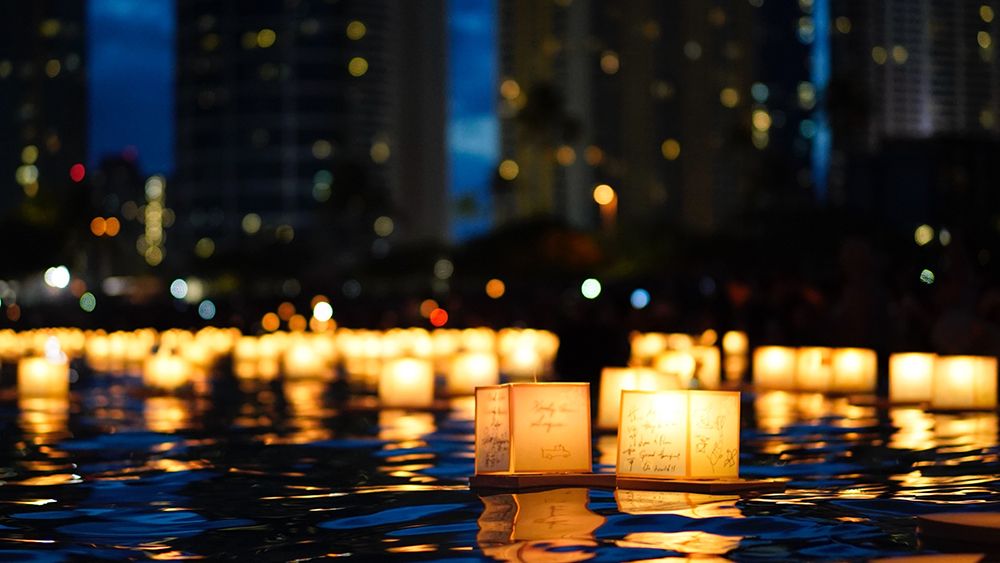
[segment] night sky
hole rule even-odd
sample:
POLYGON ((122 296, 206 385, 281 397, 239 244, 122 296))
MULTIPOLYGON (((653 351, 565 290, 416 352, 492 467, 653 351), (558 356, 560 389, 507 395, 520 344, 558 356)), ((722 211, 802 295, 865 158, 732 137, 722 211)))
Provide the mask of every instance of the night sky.
POLYGON ((88 59, 90 116, 88 146, 88 161, 92 167, 103 157, 133 147, 137 152, 139 165, 144 173, 170 173, 173 168, 173 111, 174 21, 173 0, 89 0, 88 5, 88 59))
MULTIPOLYGON (((173 169, 173 142, 174 0, 91 0, 88 4, 90 113, 88 161, 92 167, 104 156, 134 149, 143 173, 170 173, 173 169)), ((499 126, 495 110, 495 89, 497 82, 495 0, 449 0, 447 4, 449 41, 448 82, 448 142, 450 189, 455 205, 453 233, 458 241, 488 230, 492 214, 489 188, 499 157, 499 126)))

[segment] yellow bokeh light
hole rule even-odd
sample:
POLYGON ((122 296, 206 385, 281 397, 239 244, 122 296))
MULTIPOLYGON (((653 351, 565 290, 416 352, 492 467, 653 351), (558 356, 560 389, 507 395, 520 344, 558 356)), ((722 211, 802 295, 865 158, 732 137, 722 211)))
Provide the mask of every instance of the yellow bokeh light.
POLYGON ((521 94, 521 90, 517 81, 512 79, 505 79, 500 86, 500 93, 503 98, 507 100, 514 100, 521 94))
POLYGON ((498 171, 502 179, 509 181, 513 180, 519 175, 519 166, 514 160, 506 159, 499 164, 498 171))
POLYGON ((738 104, 740 99, 739 94, 734 88, 728 87, 721 90, 720 95, 720 101, 722 105, 728 108, 733 108, 738 104))
POLYGON ((256 234, 261 229, 262 221, 260 215, 253 213, 249 213, 244 216, 241 222, 242 229, 248 234, 256 234))
POLYGON ((306 330, 307 326, 307 321, 304 316, 300 314, 296 314, 291 317, 288 322, 289 328, 292 332, 301 332, 306 330))
POLYGON ((206 237, 198 240, 194 250, 197 257, 205 259, 211 257, 215 251, 215 242, 210 238, 206 237))
POLYGON ((388 160, 391 153, 388 143, 382 141, 378 141, 372 144, 370 151, 370 156, 373 162, 380 164, 388 160))
POLYGON ((573 148, 567 145, 562 145, 556 151, 556 161, 562 166, 570 166, 576 161, 576 154, 573 148))
POLYGON ((346 28, 346 36, 352 40, 360 40, 365 36, 367 29, 363 22, 355 20, 349 23, 346 28))
POLYGON ((992 38, 988 32, 984 31, 980 31, 977 35, 977 41, 980 47, 984 49, 989 48, 992 44, 992 38))
POLYGON ((767 111, 758 109, 753 111, 752 118, 752 122, 754 129, 761 131, 767 131, 771 127, 772 121, 771 117, 767 111))
POLYGON ((256 36, 256 42, 258 47, 263 48, 268 48, 275 44, 276 38, 276 33, 271 29, 266 28, 259 30, 256 36))
POLYGON ((661 146, 661 152, 664 158, 671 161, 675 160, 679 157, 681 150, 681 146, 678 140, 672 138, 664 140, 661 146))
POLYGON ((876 46, 872 48, 872 57, 875 63, 880 65, 885 64, 888 58, 888 54, 885 48, 881 46, 876 46))
POLYGON ((427 299, 420 303, 419 309, 420 315, 425 318, 429 317, 432 312, 439 307, 438 302, 432 299, 427 299))
POLYGON ((604 158, 603 150, 594 145, 589 145, 584 152, 584 157, 588 165, 595 166, 600 165, 604 158))
POLYGON ((55 78, 60 73, 61 69, 61 63, 56 59, 50 59, 45 66, 45 71, 46 75, 50 78, 55 78))
POLYGON ((848 17, 844 16, 840 16, 835 19, 835 26, 838 32, 845 34, 850 33, 852 26, 852 22, 848 17))
POLYGON ((375 234, 381 237, 386 237, 391 235, 394 230, 394 221, 389 216, 380 216, 374 221, 373 228, 375 234))
POLYGON ((600 184, 593 189, 593 200, 600 205, 607 205, 613 202, 615 198, 615 192, 612 187, 606 184, 600 184))
POLYGON ((914 240, 918 246, 923 246, 929 243, 934 239, 935 235, 934 229, 930 226, 926 224, 922 224, 914 231, 914 240))
POLYGON ((277 314, 270 312, 264 315, 261 321, 261 325, 264 330, 270 332, 276 331, 280 325, 280 320, 277 314))
POLYGON ((26 145, 22 151, 21 156, 23 163, 27 165, 31 165, 36 163, 38 155, 38 148, 34 145, 26 145))
POLYGON ((904 64, 908 59, 908 51, 904 46, 900 45, 895 45, 892 49, 892 53, 891 51, 893 61, 897 64, 904 64))
POLYGON ((354 57, 349 61, 348 70, 351 75, 355 77, 363 76, 368 70, 368 64, 367 60, 361 57, 354 57))
POLYGON ((600 58, 600 67, 603 72, 610 75, 616 74, 620 68, 620 63, 618 54, 613 51, 605 51, 600 58))
POLYGON ((505 284, 501 279, 493 278, 488 281, 485 287, 486 294, 493 299, 498 299, 504 295, 506 290, 505 284))
POLYGON ((980 16, 983 21, 987 23, 991 23, 994 18, 994 11, 992 7, 984 4, 980 6, 979 11, 980 16))

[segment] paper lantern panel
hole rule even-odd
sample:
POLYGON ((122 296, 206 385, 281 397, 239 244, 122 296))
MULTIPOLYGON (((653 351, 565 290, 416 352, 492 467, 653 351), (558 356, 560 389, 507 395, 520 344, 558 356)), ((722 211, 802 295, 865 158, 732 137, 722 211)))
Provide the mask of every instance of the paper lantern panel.
POLYGON ((491 473, 537 473, 590 472, 592 468, 589 391, 589 383, 513 383, 503 385, 476 388, 476 403, 475 470, 476 474, 491 473))

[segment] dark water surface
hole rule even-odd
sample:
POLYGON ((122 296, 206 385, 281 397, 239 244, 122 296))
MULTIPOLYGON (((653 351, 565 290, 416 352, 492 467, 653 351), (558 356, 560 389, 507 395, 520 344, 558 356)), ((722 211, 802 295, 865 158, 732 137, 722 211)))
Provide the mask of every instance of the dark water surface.
MULTIPOLYGON (((301 560, 337 556, 371 559, 490 559, 536 561, 620 561, 692 556, 735 560, 852 559, 911 554, 919 550, 913 515, 954 510, 1000 510, 1000 455, 997 414, 931 415, 916 409, 875 409, 813 395, 767 394, 743 404, 742 475, 792 478, 787 492, 752 497, 571 489, 480 497, 466 488, 473 460, 471 402, 455 402, 450 412, 351 410, 335 399, 326 384, 306 381, 272 385, 251 391, 217 390, 211 398, 141 397, 137 380, 97 376, 69 402, 6 399, 0 407, 0 561, 228 558, 240 560, 301 560)), ((603 470, 613 470, 614 436, 595 436, 595 456, 603 470)))

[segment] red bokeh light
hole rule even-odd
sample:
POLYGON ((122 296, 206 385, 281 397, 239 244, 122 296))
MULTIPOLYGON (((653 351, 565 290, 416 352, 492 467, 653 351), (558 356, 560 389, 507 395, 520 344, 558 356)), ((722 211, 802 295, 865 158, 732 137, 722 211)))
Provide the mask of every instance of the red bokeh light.
POLYGON ((71 166, 69 174, 71 179, 75 182, 80 182, 84 179, 86 172, 85 166, 81 163, 77 163, 71 166))
POLYGON ((434 327, 442 327, 447 323, 448 319, 448 312, 441 308, 436 308, 429 314, 429 319, 431 323, 434 327))

